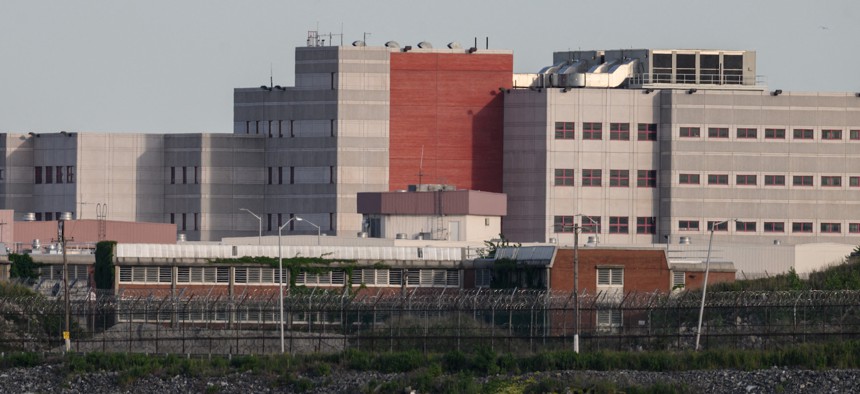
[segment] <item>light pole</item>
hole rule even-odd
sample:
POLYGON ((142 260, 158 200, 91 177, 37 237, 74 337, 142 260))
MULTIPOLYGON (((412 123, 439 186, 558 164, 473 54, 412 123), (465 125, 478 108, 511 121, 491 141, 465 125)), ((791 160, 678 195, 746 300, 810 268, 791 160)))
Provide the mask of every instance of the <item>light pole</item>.
POLYGON ((596 243, 600 244, 599 238, 600 228, 600 224, 593 219, 589 216, 586 216, 582 214, 578 214, 575 216, 579 216, 581 217, 589 220, 594 226, 594 232, 596 239, 596 243))
POLYGON ((712 244, 715 228, 720 225, 728 223, 728 222, 737 221, 737 219, 730 219, 724 221, 712 223, 711 226, 708 247, 706 258, 706 264, 704 278, 703 291, 699 313, 695 347, 696 351, 700 350, 700 339, 702 326, 704 307, 705 303, 708 280, 710 257, 712 248, 712 244))
POLYGON ((297 216, 293 218, 297 221, 303 221, 313 226, 317 229, 318 234, 317 239, 317 244, 319 247, 320 243, 321 234, 321 230, 320 226, 319 226, 314 223, 310 221, 297 216))
POLYGON ((280 339, 281 353, 285 353, 284 326, 284 307, 283 303, 284 295, 284 281, 282 257, 282 249, 281 245, 282 229, 295 219, 293 217, 282 225, 278 227, 278 257, 279 269, 278 273, 279 293, 279 312, 280 339))
POLYGON ((70 334, 70 302, 68 280, 68 268, 66 252, 66 241, 64 229, 66 220, 71 220, 71 212, 64 212, 58 220, 58 236, 62 251, 63 273, 64 294, 65 314, 65 323, 63 337, 65 344, 65 351, 68 352, 71 350, 70 334))
POLYGON ((258 221, 259 224, 258 229, 258 245, 262 244, 261 243, 262 225, 262 220, 261 216, 258 215, 248 209, 244 208, 240 208, 240 211, 244 211, 250 214, 255 217, 258 221))

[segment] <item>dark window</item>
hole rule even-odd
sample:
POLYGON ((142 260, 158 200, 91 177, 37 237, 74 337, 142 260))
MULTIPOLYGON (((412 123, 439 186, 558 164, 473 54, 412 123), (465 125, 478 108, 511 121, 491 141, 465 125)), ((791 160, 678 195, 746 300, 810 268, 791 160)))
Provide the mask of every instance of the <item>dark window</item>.
POLYGON ((170 170, 170 184, 175 184, 176 182, 176 167, 171 167, 170 170))
POLYGON ((187 167, 183 166, 182 169, 182 182, 183 184, 187 184, 188 183, 187 180, 188 179, 187 174, 187 167))
POLYGON ((769 128, 765 129, 765 139, 785 139, 785 129, 776 129, 769 128))
POLYGON ((61 166, 57 166, 55 167, 56 171, 56 175, 55 180, 56 178, 56 183, 61 184, 63 183, 63 177, 64 179, 63 172, 63 167, 61 166))
POLYGON ((53 183, 53 167, 51 166, 46 166, 45 169, 45 184, 49 184, 53 183))
POLYGON ((42 213, 40 212, 36 212, 35 215, 35 220, 38 221, 42 221, 42 213))
POLYGON ((729 135, 728 128, 708 128, 708 137, 711 138, 728 138, 729 135))
POLYGON ((672 54, 653 54, 653 82, 658 83, 667 83, 671 82, 672 74, 672 54))
POLYGON ((629 170, 610 170, 610 187, 629 187, 629 170))
POLYGON ((763 224, 763 228, 764 232, 777 233, 783 233, 784 231, 784 223, 782 222, 764 222, 763 224))
POLYGON ((841 185, 841 177, 839 176, 822 176, 821 179, 821 186, 824 187, 840 187, 841 185))
POLYGON ((728 222, 726 221, 716 222, 718 221, 708 221, 707 224, 707 228, 712 230, 716 232, 721 231, 728 231, 728 222))
POLYGON ((822 140, 841 140, 842 138, 842 130, 830 129, 824 129, 826 130, 822 130, 822 140))
POLYGON ((557 233, 573 233, 575 224, 574 223, 574 216, 554 216, 554 231, 557 233))
POLYGON ((656 170, 637 170, 637 187, 656 187, 657 182, 656 177, 656 170))
POLYGON ((756 139, 757 137, 757 129, 753 128, 738 128, 737 131, 737 138, 740 139, 756 139))
POLYGON ((284 167, 280 166, 278 168, 278 184, 283 184, 283 168, 284 167))
POLYGON ((595 122, 584 122, 583 125, 583 140, 602 140, 602 124, 595 122))
POLYGON ((187 215, 186 213, 182 213, 181 216, 182 221, 181 226, 181 230, 183 230, 183 231, 187 230, 187 215))
POLYGON ((40 166, 36 166, 38 167, 34 167, 34 179, 35 184, 41 184, 42 182, 42 167, 40 166))
POLYGON ((800 139, 809 140, 813 139, 813 130, 811 129, 794 129, 793 132, 793 138, 796 139, 800 139))
POLYGON ((175 215, 174 213, 170 213, 169 216, 169 220, 170 224, 176 224, 175 221, 175 215))
POLYGON ((841 224, 839 223, 821 223, 821 233, 841 233, 841 224))
POLYGON ((53 212, 46 212, 45 211, 44 216, 45 221, 52 221, 53 219, 53 212))
POLYGON ((601 182, 602 170, 598 169, 582 169, 582 186, 601 186, 601 182))
POLYGON ((849 223, 848 232, 851 233, 860 233, 860 223, 849 223))
POLYGON ((700 128, 698 127, 681 127, 680 130, 680 137, 685 138, 699 138, 700 136, 700 128))
POLYGON ((813 176, 793 176, 793 185, 796 186, 802 186, 809 187, 813 186, 813 176))
POLYGON ((756 230, 756 222, 751 222, 737 221, 736 224, 736 231, 741 232, 755 232, 756 230))
POLYGON ((699 221, 695 220, 683 220, 679 221, 679 231, 699 231, 699 221))
POLYGON ((795 233, 812 233, 813 231, 813 223, 811 222, 793 222, 792 225, 792 232, 795 233))
POLYGON ((630 140, 630 127, 629 123, 610 123, 610 140, 621 140, 626 141, 630 140))
POLYGON ((860 176, 852 176, 850 177, 849 178, 849 187, 860 187, 860 176))
POLYGON ((860 130, 850 130, 849 135, 849 139, 852 140, 860 140, 860 130))
POLYGON ((66 166, 67 183, 74 183, 75 181, 75 177, 74 166, 66 166))
POLYGON ((555 169, 555 186, 574 186, 574 169, 555 169))
POLYGON ((657 124, 652 124, 638 123, 638 132, 637 139, 640 141, 657 141, 657 124))
POLYGON ((765 175, 765 185, 768 186, 784 186, 785 184, 785 176, 783 175, 765 175))
POLYGON ((723 79, 723 83, 728 84, 733 84, 738 85, 743 83, 743 55, 723 55, 723 71, 724 75, 723 79))
POLYGON ((582 218, 581 225, 582 233, 598 233, 602 232, 601 229, 601 216, 583 216, 582 218))
POLYGON ((696 84, 696 54, 676 54, 676 83, 683 84, 696 84))
POLYGON ((728 185, 728 175, 726 174, 709 174, 708 177, 708 184, 711 185, 728 185))
POLYGON ((199 223, 198 219, 199 213, 195 213, 197 212, 193 213, 194 229, 194 231, 198 231, 199 229, 199 223))
POLYGON ((656 234, 656 217, 637 217, 637 234, 656 234))
POLYGON ((273 167, 267 167, 267 173, 268 171, 267 179, 267 183, 270 185, 274 184, 273 183, 273 167))
POLYGON ((609 217, 609 234, 629 234, 629 227, 628 223, 629 221, 628 217, 609 217))
POLYGON ((757 176, 755 175, 747 175, 743 174, 741 175, 736 175, 736 185, 751 186, 753 186, 757 184, 757 176))
POLYGON ((679 174, 679 183, 685 185, 698 185, 700 182, 700 175, 698 174, 679 174))
POLYGON ((273 230, 272 221, 273 216, 272 213, 267 213, 267 231, 271 231, 273 230))
POLYGON ((194 170, 193 168, 194 174, 193 173, 194 179, 194 184, 199 184, 199 178, 198 174, 199 170, 198 166, 194 166, 194 170))
POLYGON ((574 139, 575 135, 574 122, 555 122, 555 139, 574 139))

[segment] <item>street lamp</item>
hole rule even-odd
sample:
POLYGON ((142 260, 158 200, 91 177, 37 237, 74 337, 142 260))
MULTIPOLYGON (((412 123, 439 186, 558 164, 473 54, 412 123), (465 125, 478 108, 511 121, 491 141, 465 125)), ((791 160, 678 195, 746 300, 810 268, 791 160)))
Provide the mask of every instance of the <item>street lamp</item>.
POLYGON ((318 234, 317 239, 317 244, 319 247, 320 243, 321 231, 321 227, 312 222, 306 219, 297 216, 295 217, 296 221, 303 221, 313 226, 317 229, 318 234))
POLYGON ((703 315, 707 289, 710 259, 712 247, 712 244, 715 228, 720 225, 728 223, 728 222, 737 221, 737 219, 730 219, 724 221, 712 223, 711 226, 708 247, 706 258, 706 264, 704 278, 703 291, 699 313, 695 347, 696 351, 700 350, 700 340, 702 325, 703 315))
POLYGON ((258 215, 248 209, 244 208, 240 208, 240 211, 244 211, 255 217, 258 221, 259 226, 258 227, 258 245, 262 244, 261 243, 262 225, 262 220, 261 216, 258 215))
POLYGON ((66 252, 65 223, 67 220, 71 220, 72 214, 69 212, 63 212, 61 216, 58 219, 58 236, 62 251, 63 273, 64 294, 65 314, 65 323, 63 337, 65 344, 65 351, 68 352, 71 350, 70 334, 70 302, 68 280, 68 268, 66 252))
POLYGON ((279 293, 279 311, 280 340, 281 354, 285 353, 284 326, 284 307, 283 303, 284 295, 284 281, 282 257, 282 248, 281 243, 282 233, 282 229, 288 225, 294 218, 292 218, 278 228, 278 257, 279 269, 278 273, 279 293))

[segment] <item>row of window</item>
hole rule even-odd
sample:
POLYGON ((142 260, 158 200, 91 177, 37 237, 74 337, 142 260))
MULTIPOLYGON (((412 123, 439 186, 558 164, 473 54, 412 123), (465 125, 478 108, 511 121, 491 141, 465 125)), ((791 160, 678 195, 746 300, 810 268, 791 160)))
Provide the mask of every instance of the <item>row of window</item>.
POLYGON ((65 183, 70 184, 75 182, 75 166, 36 166, 34 169, 34 176, 35 184, 53 184, 51 183, 61 184, 65 183))
MULTIPOLYGON (((602 176, 604 172, 600 169, 583 169, 581 173, 582 178, 582 186, 599 187, 603 185, 602 176)), ((630 183, 630 170, 609 170, 609 187, 629 187, 630 183)), ((554 186, 575 186, 575 169, 555 169, 554 174, 554 186)), ((657 170, 637 170, 637 176, 636 181, 637 187, 656 187, 657 183, 657 170)))
POLYGON ((198 166, 189 167, 184 166, 180 167, 170 167, 170 184, 179 184, 181 179, 181 184, 199 184, 199 170, 198 166))
MULTIPOLYGON (((764 139, 771 140, 783 140, 787 139, 787 133, 785 128, 764 128, 764 139)), ((820 139, 827 141, 839 141, 843 140, 843 130, 839 129, 822 129, 820 132, 820 139)), ((815 134, 813 129, 801 128, 792 129, 791 137, 795 140, 813 140, 815 134)), ((729 128, 725 127, 708 127, 707 132, 708 138, 729 139, 729 128)), ((759 135, 757 128, 737 128, 735 135, 737 139, 758 139, 759 135)), ((701 127, 680 127, 679 133, 679 137, 684 138, 702 138, 701 127)), ((849 140, 856 141, 860 141, 860 130, 849 130, 848 134, 849 140)))
MULTIPOLYGON (((742 186, 754 186, 758 185, 758 176, 754 174, 739 174, 735 176, 735 185, 742 186)), ((810 187, 814 186, 814 176, 810 175, 796 175, 791 176, 792 186, 810 187)), ((841 187, 843 184, 843 177, 831 175, 820 176, 820 185, 823 187, 841 187)), ((765 186, 786 186, 787 176, 774 174, 763 176, 765 186)), ((689 173, 691 174, 681 173, 679 176, 679 184, 684 185, 699 185, 701 181, 701 174, 689 173)), ((707 185, 728 185, 729 178, 728 174, 707 174, 707 185)), ((860 176, 848 176, 848 187, 860 187, 860 176)))
MULTIPOLYGON (((582 140, 603 140, 603 124, 598 122, 582 122, 582 140)), ((609 136, 609 140, 626 141, 630 141, 630 123, 610 123, 608 131, 609 136)), ((555 122, 555 139, 567 140, 571 140, 575 139, 575 122, 555 122)), ((657 141, 657 124, 649 123, 639 123, 637 126, 637 140, 642 141, 657 141)))
MULTIPOLYGON (((819 233, 824 234, 841 234, 843 227, 841 222, 821 222, 819 226, 819 233)), ((786 223, 779 221, 764 221, 762 228, 764 233, 786 233, 786 223)), ((813 233, 814 226, 813 222, 791 222, 791 233, 813 233)), ((700 221, 696 220, 679 220, 678 225, 679 231, 700 231, 700 221)), ((753 221, 737 221, 734 229, 738 232, 757 232, 757 222, 753 221)), ((708 231, 714 226, 714 231, 728 231, 728 223, 725 222, 715 226, 716 221, 708 221, 705 230, 708 231)), ((848 233, 855 234, 860 233, 860 223, 848 223, 848 233)))
MULTIPOLYGON (((623 267, 598 267, 596 270, 597 286, 602 287, 623 287, 624 282, 623 277, 623 267)), ((475 287, 490 287, 493 273, 493 269, 489 268, 475 270, 475 287)))
MULTIPOLYGON (((630 218, 621 216, 611 216, 609 219, 609 234, 630 234, 630 218)), ((575 216, 565 216, 554 216, 554 233, 573 233, 577 225, 575 223, 575 216)), ((599 216, 582 216, 580 229, 582 233, 602 233, 602 218, 599 216)), ((636 217, 636 234, 656 234, 656 217, 636 217)))
MULTIPOLYGON (((405 278, 407 286, 428 287, 461 287, 460 270, 429 269, 357 269, 352 272, 352 281, 353 285, 380 286, 402 286, 405 278)), ((176 283, 187 284, 230 284, 230 267, 176 267, 176 283)), ((173 267, 165 266, 158 267, 130 266, 120 266, 119 271, 119 283, 132 283, 171 284, 173 279, 173 267)), ((258 267, 233 267, 233 283, 237 284, 262 285, 282 283, 278 280, 279 269, 258 267)), ((294 284, 311 286, 330 285, 342 285, 346 283, 347 273, 343 270, 336 269, 317 273, 304 272, 298 273, 294 284)), ((284 270, 282 280, 287 283, 287 270, 284 270)))
MULTIPOLYGON (((35 221, 48 221, 59 220, 61 217, 61 212, 35 212, 35 221)), ((74 212, 72 212, 73 218, 74 216, 74 212)))
POLYGON ((169 213, 169 223, 177 225, 177 229, 181 231, 186 231, 190 230, 195 231, 199 231, 200 227, 200 213, 196 212, 192 213, 169 213), (189 225, 189 216, 191 219, 191 225, 189 225), (177 223, 177 218, 179 218, 179 222, 177 223))

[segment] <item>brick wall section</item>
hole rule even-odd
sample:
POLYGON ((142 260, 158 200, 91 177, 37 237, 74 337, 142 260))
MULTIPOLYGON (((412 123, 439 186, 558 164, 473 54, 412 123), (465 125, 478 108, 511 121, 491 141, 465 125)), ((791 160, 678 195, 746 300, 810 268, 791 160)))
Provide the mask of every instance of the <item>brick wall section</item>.
MULTIPOLYGON (((704 282, 704 271, 700 272, 686 272, 685 289, 692 290, 701 289, 702 285, 704 282)), ((709 285, 722 282, 734 282, 736 273, 732 271, 730 272, 713 271, 709 271, 708 280, 709 285)))
POLYGON ((512 84, 513 54, 501 54, 399 53, 391 53, 390 78, 390 105, 389 184, 390 190, 406 189, 409 184, 419 184, 418 176, 423 146, 423 178, 421 183, 430 184, 442 183, 454 185, 458 188, 502 193, 503 96, 499 91, 500 87, 510 88, 512 84))
MULTIPOLYGON (((593 294, 596 290, 596 270, 598 266, 624 266, 624 292, 637 291, 643 291, 648 292, 657 290, 666 292, 670 291, 671 275, 665 255, 664 250, 606 249, 579 248, 579 285, 580 291, 585 290, 593 294)), ((550 281, 552 290, 569 291, 573 290, 573 263, 574 249, 562 248, 557 251, 550 274, 550 281)))

